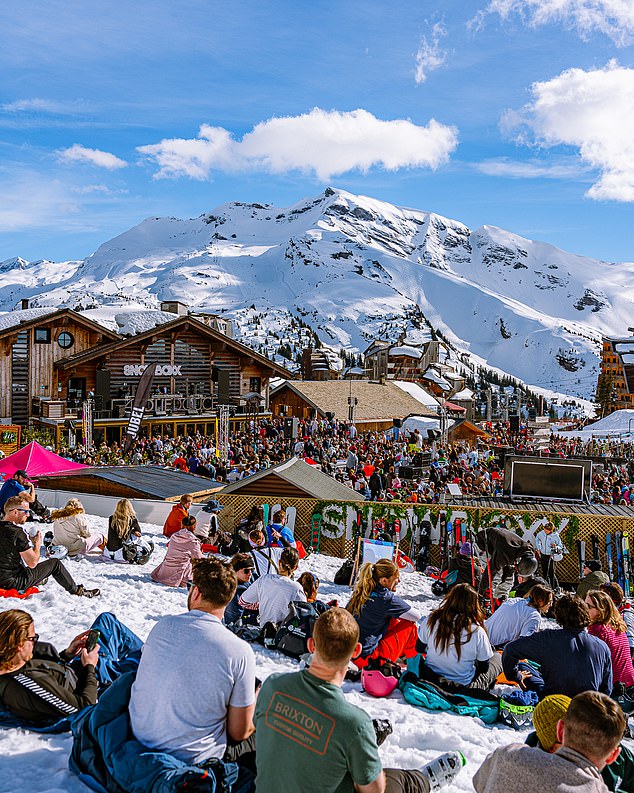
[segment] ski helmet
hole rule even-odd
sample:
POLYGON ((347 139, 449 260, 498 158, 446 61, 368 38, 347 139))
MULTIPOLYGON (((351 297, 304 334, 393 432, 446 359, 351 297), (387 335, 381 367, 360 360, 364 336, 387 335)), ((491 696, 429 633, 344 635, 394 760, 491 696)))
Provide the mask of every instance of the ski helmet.
POLYGON ((517 570, 518 574, 524 577, 530 577, 536 572, 538 565, 537 560, 532 552, 527 551, 520 557, 517 563, 517 570))
POLYGON ((46 549, 46 555, 48 558, 52 558, 61 560, 67 557, 69 552, 67 547, 57 544, 50 544, 46 549))
POLYGON ((361 682, 363 690, 370 695, 378 698, 388 696, 395 690, 398 685, 398 678, 393 674, 393 670, 385 665, 379 669, 372 669, 366 668, 361 671, 361 682))
POLYGON ((152 540, 138 537, 130 538, 130 539, 123 544, 123 556, 126 561, 132 564, 143 565, 148 562, 154 549, 154 544, 152 540))
POLYGON ((432 584, 431 588, 432 594, 439 596, 443 596, 447 591, 447 585, 444 580, 438 579, 432 584))

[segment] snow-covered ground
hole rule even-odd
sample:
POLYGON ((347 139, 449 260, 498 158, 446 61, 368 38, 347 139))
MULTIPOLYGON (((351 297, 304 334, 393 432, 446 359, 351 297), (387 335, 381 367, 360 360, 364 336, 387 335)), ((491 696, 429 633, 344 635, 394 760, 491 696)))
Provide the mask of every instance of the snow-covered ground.
MULTIPOLYGON (((156 550, 148 566, 140 567, 84 559, 79 561, 67 560, 66 564, 77 582, 101 589, 101 597, 90 600, 69 595, 52 580, 36 595, 24 601, 6 599, 0 603, 0 608, 24 608, 34 616, 36 630, 42 638, 63 650, 74 636, 86 629, 101 611, 109 610, 144 639, 158 620, 165 615, 178 613, 186 608, 186 590, 165 587, 150 581, 150 571, 164 557, 166 541, 157 525, 141 524, 143 532, 155 536, 156 550)), ((466 756, 467 765, 448 792, 473 791, 471 778, 487 754, 498 746, 524 740, 526 736, 502 725, 487 726, 477 719, 441 713, 433 714, 408 705, 398 690, 386 699, 374 699, 362 692, 360 683, 344 683, 345 696, 373 717, 390 719, 395 730, 379 750, 385 767, 418 768, 443 751, 458 749, 466 756)), ((68 769, 67 763, 71 745, 70 735, 40 735, 22 730, 0 730, 0 793, 63 793, 87 793, 87 789, 68 769)), ((321 581, 319 596, 326 601, 336 598, 344 606, 349 596, 348 588, 333 585, 333 577, 342 560, 322 555, 313 555, 302 561, 300 569, 313 571, 321 581)), ((403 575, 398 593, 424 613, 429 613, 439 601, 430 593, 430 580, 416 573, 403 575)), ((255 644, 258 676, 263 679, 275 671, 296 670, 299 666, 290 659, 255 644)), ((90 517, 92 527, 106 530, 107 522, 104 518, 90 517)), ((179 651, 175 647, 175 663, 179 651)))

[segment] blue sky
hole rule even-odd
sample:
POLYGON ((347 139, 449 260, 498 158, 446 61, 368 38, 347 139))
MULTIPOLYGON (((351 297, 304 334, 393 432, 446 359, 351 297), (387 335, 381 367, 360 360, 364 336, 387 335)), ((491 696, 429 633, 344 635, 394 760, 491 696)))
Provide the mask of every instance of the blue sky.
POLYGON ((393 2, 222 0, 56 2, 3 0, 0 17, 0 260, 15 256, 61 260, 83 258, 108 239, 150 216, 194 217, 228 201, 259 201, 285 207, 330 185, 458 219, 471 227, 493 225, 582 254, 613 261, 632 261, 634 175, 634 2, 619 0, 504 0, 393 2))

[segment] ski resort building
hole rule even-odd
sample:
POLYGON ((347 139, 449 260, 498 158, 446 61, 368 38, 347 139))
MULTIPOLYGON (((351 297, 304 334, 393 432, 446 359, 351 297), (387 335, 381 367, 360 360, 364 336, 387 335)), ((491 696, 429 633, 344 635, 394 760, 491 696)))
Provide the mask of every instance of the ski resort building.
POLYGON ((93 437, 96 443, 120 441, 124 434, 139 380, 147 364, 157 363, 150 396, 146 404, 145 430, 155 434, 211 433, 214 429, 219 405, 229 405, 233 422, 243 422, 254 416, 269 414, 269 382, 271 377, 293 377, 289 371, 235 340, 230 334, 230 324, 214 317, 198 317, 182 312, 177 304, 164 314, 167 320, 143 332, 126 336, 109 329, 71 309, 38 308, 14 311, 0 316, 0 414, 1 423, 23 426, 33 424, 49 429, 58 443, 71 432, 79 436, 83 404, 89 401, 94 422, 93 437))
POLYGON ((611 410, 626 409, 634 408, 634 336, 622 338, 604 337, 601 354, 601 371, 597 395, 599 400, 609 405, 611 410), (602 397, 601 392, 602 387, 607 391, 602 397))

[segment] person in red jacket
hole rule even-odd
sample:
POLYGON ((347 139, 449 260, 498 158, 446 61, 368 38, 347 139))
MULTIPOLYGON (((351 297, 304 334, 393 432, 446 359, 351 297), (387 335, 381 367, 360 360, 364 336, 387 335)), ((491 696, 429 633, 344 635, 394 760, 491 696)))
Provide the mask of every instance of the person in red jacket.
POLYGON ((190 494, 185 494, 180 497, 180 501, 173 506, 165 522, 163 529, 163 533, 166 537, 170 537, 182 528, 182 520, 189 515, 189 509, 193 502, 193 496, 190 494))

